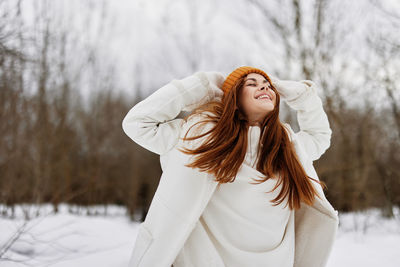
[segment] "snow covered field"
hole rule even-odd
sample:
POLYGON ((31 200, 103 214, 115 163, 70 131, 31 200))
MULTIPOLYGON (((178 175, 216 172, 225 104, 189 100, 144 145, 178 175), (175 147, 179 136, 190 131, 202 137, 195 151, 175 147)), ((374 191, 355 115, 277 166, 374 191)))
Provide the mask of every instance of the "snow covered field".
MULTIPOLYGON (((20 206, 17 210, 17 219, 0 219, 0 267, 6 267, 29 266, 82 267, 94 266, 99 267, 122 267, 127 265, 131 250, 136 237, 138 223, 130 222, 125 213, 125 209, 117 206, 108 206, 107 212, 108 216, 71 215, 67 211, 71 206, 61 205, 59 213, 55 215, 51 212, 50 206, 40 206, 40 214, 47 214, 27 222, 25 226, 21 228, 24 224, 20 206), (4 247, 12 236, 16 237, 14 242, 10 244, 7 252, 3 253, 4 247), (5 259, 13 259, 9 261, 5 259)), ((400 258, 397 254, 400 250, 400 215, 397 209, 395 219, 384 219, 379 216, 379 210, 370 210, 366 212, 358 213, 340 214, 340 227, 335 245, 329 261, 328 267, 374 267, 378 266, 391 267, 400 267, 400 258)), ((102 212, 103 207, 93 207, 93 209, 102 212)))

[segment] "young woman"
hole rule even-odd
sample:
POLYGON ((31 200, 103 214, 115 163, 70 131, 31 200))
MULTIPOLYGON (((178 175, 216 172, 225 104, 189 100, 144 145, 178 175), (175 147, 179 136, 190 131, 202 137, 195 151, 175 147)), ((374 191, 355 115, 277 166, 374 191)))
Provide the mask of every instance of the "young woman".
POLYGON ((140 224, 129 266, 154 267, 172 266, 179 267, 212 267, 274 266, 318 267, 325 266, 333 244, 338 224, 337 212, 326 199, 320 182, 313 166, 313 161, 318 159, 330 145, 331 130, 314 82, 307 80, 297 81, 283 81, 271 76, 272 80, 263 70, 243 65, 225 77, 219 72, 199 72, 180 80, 173 80, 133 107, 122 121, 123 130, 134 142, 159 155, 163 172, 145 220, 140 224), (281 96, 292 109, 296 110, 300 131, 294 133, 289 124, 279 122, 279 105, 281 96), (190 113, 188 117, 180 117, 182 111, 190 113))

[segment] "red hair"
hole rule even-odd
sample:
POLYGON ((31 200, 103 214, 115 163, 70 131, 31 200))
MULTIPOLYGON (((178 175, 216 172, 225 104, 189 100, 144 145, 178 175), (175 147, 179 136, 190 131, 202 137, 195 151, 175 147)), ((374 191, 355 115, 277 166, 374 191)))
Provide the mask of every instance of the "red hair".
MULTIPOLYGON (((209 102, 199 107, 189 114, 185 119, 195 115, 204 115, 204 119, 196 123, 189 128, 182 140, 187 141, 194 140, 209 135, 199 146, 193 149, 184 148, 179 150, 185 154, 196 155, 193 162, 184 166, 198 169, 213 174, 219 186, 224 183, 233 182, 240 167, 245 158, 247 147, 249 122, 238 104, 238 96, 244 85, 245 76, 238 79, 230 90, 223 95, 222 99, 209 102), (210 123, 214 124, 211 130, 196 136, 187 137, 188 133, 198 123, 206 124, 210 123)), ((277 197, 272 200, 273 205, 278 205, 288 198, 289 209, 299 209, 301 201, 311 206, 316 196, 321 197, 313 186, 311 180, 315 181, 325 188, 325 184, 307 175, 300 162, 294 147, 289 138, 288 133, 279 119, 279 108, 280 96, 267 75, 268 80, 276 94, 276 104, 274 108, 265 118, 261 125, 260 144, 257 153, 257 162, 256 169, 266 177, 260 180, 252 179, 259 183, 264 182, 271 178, 275 178, 278 173, 277 182, 272 191, 282 184, 282 188, 277 197)))

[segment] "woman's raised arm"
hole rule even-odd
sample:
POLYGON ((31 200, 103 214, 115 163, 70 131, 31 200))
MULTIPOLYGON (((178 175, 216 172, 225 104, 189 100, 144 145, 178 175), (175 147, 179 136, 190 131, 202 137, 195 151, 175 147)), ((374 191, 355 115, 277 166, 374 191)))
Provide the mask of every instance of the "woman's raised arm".
POLYGON ((222 96, 223 92, 221 88, 225 78, 220 72, 197 72, 192 75, 179 80, 175 79, 162 87, 130 109, 122 122, 122 127, 124 131, 134 142, 151 151, 160 155, 164 154, 174 147, 178 141, 182 125, 185 121, 180 118, 176 118, 181 111, 191 111, 200 105, 218 97, 222 96))
POLYGON ((300 129, 300 131, 296 133, 297 138, 303 145, 308 155, 312 161, 319 159, 324 152, 329 148, 332 131, 326 114, 323 108, 322 102, 317 93, 318 88, 315 82, 309 80, 293 81, 286 81, 271 77, 271 81, 287 104, 293 109, 297 111, 297 118, 300 129))

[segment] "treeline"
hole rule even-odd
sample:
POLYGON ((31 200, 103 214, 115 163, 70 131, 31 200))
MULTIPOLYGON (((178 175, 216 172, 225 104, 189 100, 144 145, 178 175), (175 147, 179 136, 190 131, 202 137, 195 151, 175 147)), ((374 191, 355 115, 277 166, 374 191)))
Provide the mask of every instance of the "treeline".
MULTIPOLYGON (((94 47, 80 47, 72 33, 55 23, 45 7, 35 10, 35 32, 27 33, 21 14, 20 5, 0 0, 0 134, 0 203, 5 204, 4 209, 0 211, 2 216, 13 216, 13 206, 22 203, 40 204, 51 202, 56 213, 60 203, 68 203, 85 207, 96 204, 116 204, 126 206, 132 218, 143 220, 161 175, 159 157, 138 146, 123 133, 121 123, 128 110, 143 97, 139 94, 134 97, 128 95, 116 85, 117 74, 97 57, 94 47), (88 101, 83 101, 82 86, 93 89, 88 101), (75 50, 80 50, 78 62, 74 56, 75 50)), ((326 55, 318 59, 315 54, 300 53, 308 49, 300 44, 296 47, 298 54, 305 54, 302 70, 302 77, 317 80, 321 87, 321 93, 333 132, 330 148, 315 164, 319 176, 328 186, 327 197, 338 210, 346 211, 377 207, 382 208, 386 216, 392 216, 392 207, 400 205, 400 113, 398 103, 399 86, 392 73, 391 64, 397 64, 394 56, 400 51, 380 45, 382 41, 376 43, 370 42, 371 49, 383 61, 368 62, 360 69, 365 87, 365 97, 345 95, 343 88, 353 88, 338 77, 345 72, 336 73, 336 80, 325 74, 319 74, 319 68, 333 64, 333 56, 326 55), (371 88, 380 92, 375 98, 370 98, 371 88), (349 104, 354 100, 362 102, 359 106, 349 104), (374 75, 379 71, 384 72, 383 76, 374 75), (315 64, 309 64, 312 57, 315 64)), ((286 118, 296 127, 295 113, 286 118)), ((135 90, 141 90, 139 82, 133 86, 135 90)), ((364 88, 358 85, 353 87, 358 92, 364 88)), ((291 65, 295 60, 289 58, 286 64, 291 65)), ((135 64, 140 67, 140 61, 135 64)))
MULTIPOLYGON (((115 74, 111 69, 101 65, 101 58, 97 57, 95 47, 82 47, 73 41, 78 37, 64 28, 49 14, 48 6, 43 4, 35 10, 34 31, 27 31, 21 12, 22 5, 6 1, 0 1, 1 12, 0 39, 0 203, 5 204, 0 212, 4 216, 13 216, 15 204, 26 203, 35 204, 52 203, 56 213, 61 202, 79 205, 83 207, 96 204, 114 204, 127 206, 130 216, 136 215, 136 219, 142 219, 150 202, 161 172, 158 157, 135 144, 123 132, 121 124, 123 116, 138 100, 122 93, 115 83, 115 74), (83 100, 83 85, 91 90, 88 101, 83 100), (78 50, 79 57, 78 64, 75 56, 78 50)), ((80 209, 80 212, 91 214, 91 210, 80 209)))

